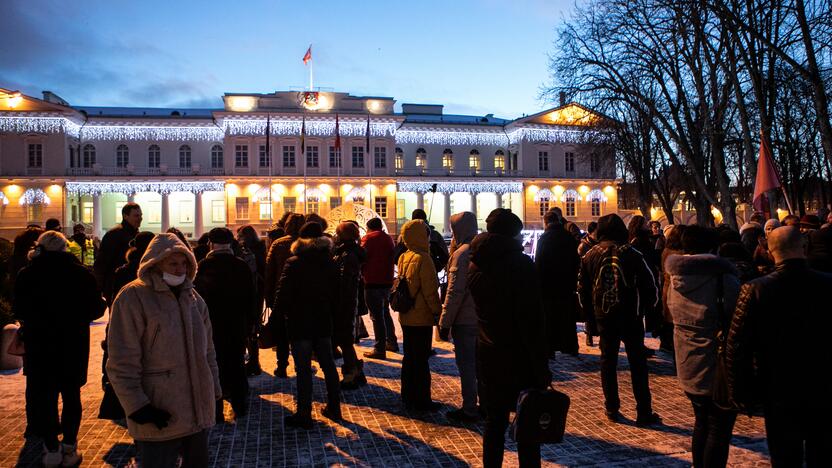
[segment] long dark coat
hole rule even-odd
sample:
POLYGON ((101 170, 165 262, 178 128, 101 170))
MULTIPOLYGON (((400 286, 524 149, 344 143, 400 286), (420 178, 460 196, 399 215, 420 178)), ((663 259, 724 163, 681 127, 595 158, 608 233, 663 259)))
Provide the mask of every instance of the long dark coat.
POLYGON ((478 380, 483 387, 482 396, 485 406, 513 410, 520 391, 531 388, 543 388, 551 382, 551 374, 548 368, 548 345, 546 341, 545 322, 536 272, 532 260, 524 254, 519 242, 507 236, 482 232, 471 242, 471 263, 469 269, 469 287, 476 306, 479 328, 477 347, 477 364, 478 380))
POLYGON ((244 349, 248 329, 254 319, 254 305, 256 301, 256 292, 251 270, 245 262, 234 255, 232 251, 212 251, 199 263, 194 281, 194 287, 207 304, 214 334, 214 344, 218 355, 227 349, 244 349))
POLYGON ((535 265, 541 289, 542 302, 547 322, 546 326, 551 352, 558 351, 569 353, 578 353, 578 346, 575 323, 577 319, 576 307, 577 301, 577 280, 580 267, 580 258, 577 253, 578 241, 558 223, 552 223, 538 240, 535 258, 535 265))
POLYGON ((339 274, 339 291, 338 304, 333 321, 333 334, 336 340, 352 338, 358 300, 359 287, 361 276, 361 268, 366 258, 366 252, 354 241, 350 241, 336 245, 334 251, 334 260, 337 266, 339 274))
POLYGON ((90 322, 102 316, 106 306, 92 273, 80 263, 74 255, 68 252, 42 252, 32 260, 30 264, 19 272, 15 286, 13 309, 16 318, 22 321, 26 354, 25 365, 27 376, 54 377, 56 384, 76 385, 80 387, 86 383, 89 357, 90 336, 89 331, 90 322))
POLYGON ((100 247, 93 266, 98 285, 110 305, 118 291, 113 291, 113 274, 117 268, 126 263, 126 254, 129 247, 129 243, 137 234, 138 230, 125 221, 111 229, 103 236, 100 247))

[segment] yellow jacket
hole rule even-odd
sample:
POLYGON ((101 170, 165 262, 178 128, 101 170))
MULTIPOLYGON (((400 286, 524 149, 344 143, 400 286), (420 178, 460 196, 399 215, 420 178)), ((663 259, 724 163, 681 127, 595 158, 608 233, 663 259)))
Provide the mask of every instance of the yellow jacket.
POLYGON ((398 276, 406 278, 411 295, 415 300, 413 309, 406 313, 398 315, 400 323, 405 326, 434 326, 441 310, 438 279, 433 262, 429 253, 429 244, 428 229, 422 220, 413 220, 404 225, 401 233, 402 239, 407 249, 400 257, 398 261, 398 276))

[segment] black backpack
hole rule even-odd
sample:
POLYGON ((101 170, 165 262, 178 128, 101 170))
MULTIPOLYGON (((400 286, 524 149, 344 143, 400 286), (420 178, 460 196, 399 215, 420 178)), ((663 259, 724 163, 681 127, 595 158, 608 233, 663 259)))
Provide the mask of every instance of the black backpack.
POLYGON ((401 314, 409 312, 415 306, 415 301, 409 292, 409 286, 405 277, 399 275, 396 279, 391 291, 389 302, 392 309, 401 314))
POLYGON ((601 262, 593 282, 592 295, 593 306, 596 316, 602 317, 616 312, 624 301, 624 293, 629 287, 620 256, 630 245, 619 246, 611 245, 605 249, 601 262))

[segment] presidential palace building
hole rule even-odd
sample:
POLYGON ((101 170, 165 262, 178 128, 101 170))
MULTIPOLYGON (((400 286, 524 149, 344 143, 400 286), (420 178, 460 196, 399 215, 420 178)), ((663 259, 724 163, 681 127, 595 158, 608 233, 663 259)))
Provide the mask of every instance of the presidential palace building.
POLYGON ((89 233, 98 236, 121 220, 120 209, 128 200, 141 204, 144 217, 142 229, 159 232, 175 226, 194 239, 214 227, 252 224, 262 233, 286 211, 316 213, 331 220, 382 217, 389 232, 394 234, 415 208, 423 208, 438 231, 449 234, 449 215, 466 210, 476 213, 481 229, 489 212, 499 206, 513 209, 530 229, 542 229, 542 215, 551 207, 560 206, 567 218, 583 226, 601 215, 617 211, 618 198, 612 149, 604 137, 608 118, 575 103, 561 103, 560 107, 510 121, 492 116, 445 115, 442 104, 402 104, 400 113, 394 110, 395 99, 383 97, 357 97, 346 93, 322 91, 290 91, 261 94, 224 94, 222 109, 125 108, 74 106, 47 90, 40 99, 0 87, 0 237, 11 238, 30 223, 43 224, 46 218, 58 218, 66 228, 82 222, 89 233))

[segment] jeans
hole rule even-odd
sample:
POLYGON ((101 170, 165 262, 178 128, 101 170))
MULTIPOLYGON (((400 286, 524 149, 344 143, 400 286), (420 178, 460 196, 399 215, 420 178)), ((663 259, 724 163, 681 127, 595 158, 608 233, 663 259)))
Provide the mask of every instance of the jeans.
POLYGON ((801 410, 778 408, 766 404, 764 411, 766 433, 772 468, 787 467, 798 467, 803 466, 804 460, 807 467, 813 467, 828 466, 829 461, 828 449, 823 446, 832 439, 832 429, 825 414, 810 414, 805 410, 801 410))
POLYGON ((313 351, 324 374, 327 393, 327 405, 333 408, 340 406, 340 397, 339 378, 332 354, 332 345, 329 337, 304 340, 293 340, 291 344, 296 373, 297 387, 296 403, 297 407, 297 414, 306 417, 311 416, 312 400, 312 384, 311 361, 313 351))
POLYGON ((395 328, 389 308, 389 296, 390 292, 389 288, 365 288, 365 300, 368 307, 373 325, 376 343, 374 348, 378 351, 384 351, 387 342, 396 344, 395 328))
POLYGON ((605 399, 605 408, 607 412, 617 412, 620 408, 620 400, 618 392, 617 367, 620 344, 623 340, 629 363, 632 383, 632 387, 637 406, 637 412, 639 416, 648 416, 652 414, 652 404, 648 378, 648 370, 644 344, 644 327, 641 319, 635 316, 624 318, 611 317, 597 323, 600 336, 599 346, 601 351, 601 374, 602 386, 605 399))
POLYGON ((182 455, 182 468, 199 468, 208 466, 208 434, 205 429, 194 434, 180 438, 164 441, 136 441, 138 452, 142 467, 165 468, 173 468, 177 466, 177 458, 182 455))
MULTIPOLYGON (((502 466, 504 452, 505 436, 506 430, 509 424, 509 411, 503 407, 486 403, 486 423, 483 438, 483 464, 485 468, 498 468, 502 466)), ((541 466, 540 444, 525 443, 527 444, 517 443, 518 450, 519 466, 523 468, 535 468, 541 466)))
POLYGON ((401 398, 406 406, 419 406, 431 403, 431 377, 429 363, 433 326, 403 326, 403 355, 401 371, 401 398))
POLYGON ((35 435, 40 436, 47 448, 54 451, 59 447, 58 435, 63 432, 63 443, 68 444, 76 444, 81 421, 82 407, 80 393, 80 387, 76 385, 65 385, 55 381, 52 377, 43 377, 26 375, 26 401, 29 430, 35 435), (58 406, 58 400, 59 394, 63 403, 63 407, 59 419, 58 406))
POLYGON ((476 351, 478 331, 478 325, 453 325, 451 331, 455 354, 456 364, 459 369, 463 402, 462 407, 463 411, 467 414, 473 416, 477 416, 478 390, 478 384, 476 372, 476 351))
POLYGON ((715 406, 711 397, 687 394, 692 404, 695 418, 692 441, 693 466, 698 468, 703 467, 725 467, 727 463, 732 433, 737 414, 735 411, 726 411, 715 406))

